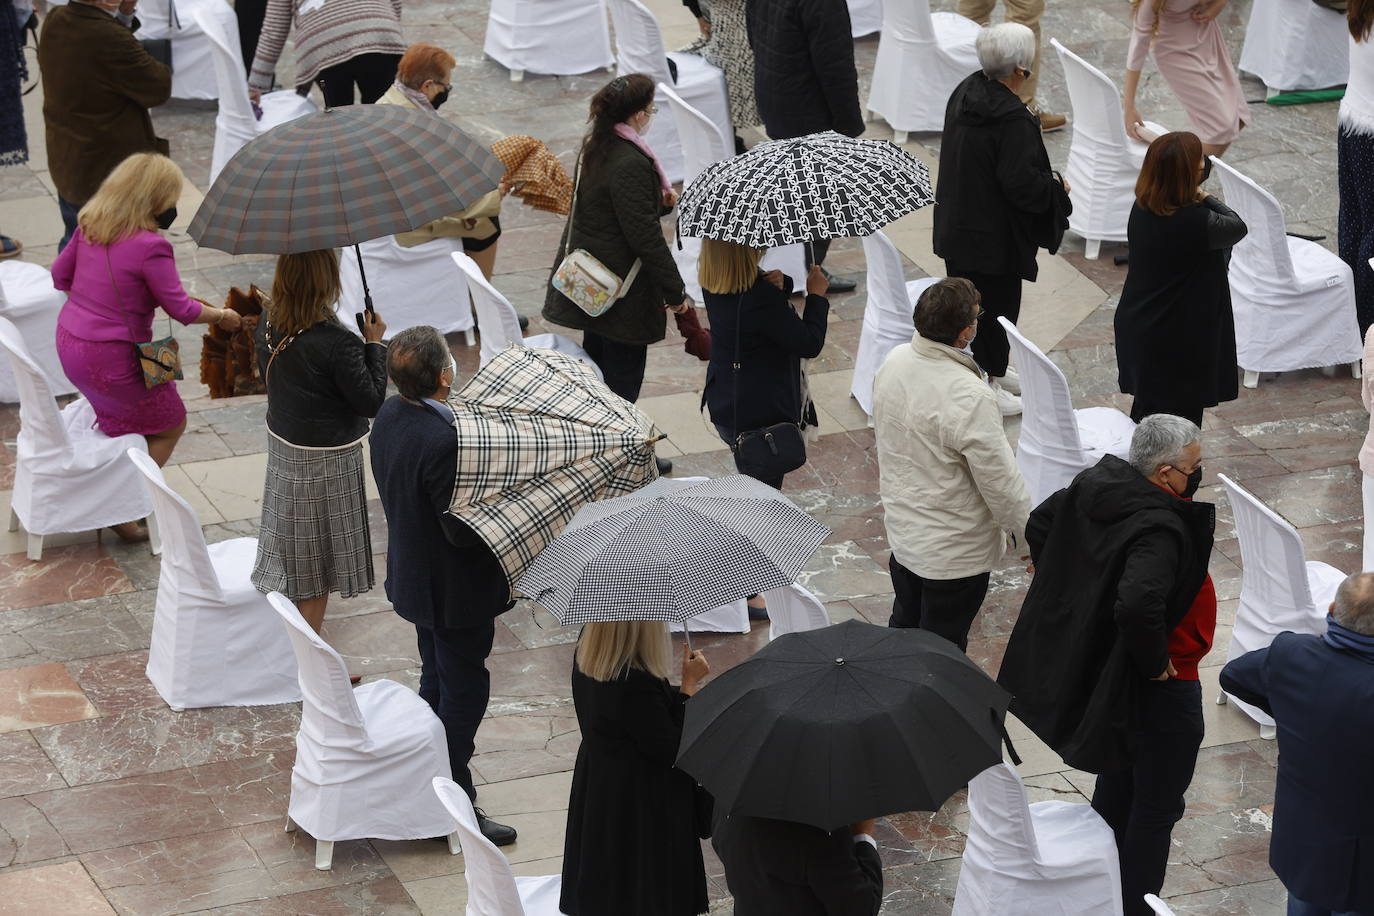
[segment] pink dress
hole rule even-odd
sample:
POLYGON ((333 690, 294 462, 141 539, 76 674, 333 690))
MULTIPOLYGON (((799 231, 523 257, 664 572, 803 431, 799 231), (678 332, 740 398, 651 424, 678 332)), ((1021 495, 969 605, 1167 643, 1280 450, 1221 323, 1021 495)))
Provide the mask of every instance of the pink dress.
POLYGON ((1136 15, 1125 69, 1139 72, 1152 49, 1157 67, 1189 115, 1195 132, 1205 144, 1222 145, 1233 141, 1249 118, 1238 77, 1216 19, 1201 22, 1192 19, 1191 14, 1199 0, 1165 0, 1158 12, 1158 23, 1152 44, 1151 35, 1155 20, 1157 0, 1141 0, 1136 15))

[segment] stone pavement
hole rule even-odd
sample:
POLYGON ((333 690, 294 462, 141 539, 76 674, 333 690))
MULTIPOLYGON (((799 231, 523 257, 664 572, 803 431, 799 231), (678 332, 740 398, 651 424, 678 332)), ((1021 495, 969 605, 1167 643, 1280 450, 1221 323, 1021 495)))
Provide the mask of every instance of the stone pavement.
MULTIPOLYGON (((463 859, 430 842, 338 843, 332 872, 315 871, 308 838, 282 832, 298 714, 295 706, 170 711, 143 677, 159 564, 145 549, 81 534, 52 539, 41 564, 27 561, 19 535, 0 533, 0 913, 461 913, 464 905, 463 859)), ((1367 421, 1352 379, 1298 371, 1271 380, 1207 415, 1203 496, 1219 504, 1218 542, 1211 566, 1222 601, 1218 645, 1202 669, 1208 733, 1175 840, 1164 894, 1180 914, 1269 916, 1283 912, 1284 892, 1265 864, 1277 751, 1243 715, 1212 703, 1241 583, 1240 559, 1218 473, 1237 479, 1296 525, 1311 558, 1358 570, 1361 502, 1354 458, 1367 421)), ((482 803, 492 815, 520 829, 520 841, 507 850, 518 874, 559 871, 567 793, 579 736, 567 686, 575 631, 557 627, 544 612, 521 606, 501 618, 492 661, 493 697, 474 760, 482 803)), ((823 432, 807 467, 787 478, 788 495, 835 530, 801 577, 839 620, 853 616, 884 624, 892 601, 871 431, 847 391, 865 300, 863 289, 834 299, 827 346, 810 368, 823 432)), ((609 74, 509 83, 505 70, 481 56, 486 0, 407 0, 406 34, 438 43, 460 58, 446 115, 483 140, 525 132, 545 141, 568 162, 584 124, 586 100, 609 74)), ((196 380, 179 384, 192 414, 167 477, 200 514, 209 541, 256 533, 265 460, 262 398, 212 403, 196 380)), ((1042 257, 1041 281, 1028 289, 1022 325, 1066 372, 1078 405, 1128 406, 1116 391, 1111 322, 1124 271, 1109 260, 1083 261, 1081 241, 1070 239, 1060 257, 1042 257)), ((1335 104, 1280 108, 1261 106, 1228 158, 1278 195, 1295 230, 1335 237, 1335 104)), ((950 909, 968 816, 962 792, 938 811, 885 818, 878 831, 887 877, 886 914, 941 914, 950 909)), ((191 293, 219 302, 230 284, 269 283, 272 262, 198 249, 183 232, 207 183, 214 106, 176 101, 153 113, 190 179, 174 236, 180 269, 191 293)), ((730 473, 729 455, 696 411, 703 368, 672 336, 652 351, 643 405, 669 435, 678 475, 730 473)), ((390 611, 380 586, 367 596, 332 603, 324 634, 358 673, 416 684, 414 633, 390 611)), ((26 260, 50 264, 61 228, 44 157, 38 92, 26 99, 33 151, 31 165, 0 171, 0 228, 26 242, 26 260)), ((537 316, 562 221, 509 203, 495 283, 543 331, 537 316)), ((1043 28, 1119 80, 1129 29, 1125 2, 1055 0, 1043 28)), ((994 574, 992 591, 971 635, 970 656, 994 673, 1029 580, 1016 563, 994 574)), ((1070 769, 1013 721, 1031 799, 1087 800, 1094 778, 1070 769)), ((917 276, 942 270, 930 251, 928 210, 889 229, 917 276)), ((699 640, 717 673, 765 643, 766 629, 699 640)), ((1146 71, 1139 109, 1167 126, 1187 122, 1151 64, 1146 71)), ((0 406, 0 513, 7 508, 19 411, 0 406)), ((671 48, 687 43, 695 27, 675 0, 652 0, 671 48)), ((1047 44, 1041 71, 1046 107, 1068 112, 1062 70, 1047 44)), ((1239 0, 1221 14, 1236 57, 1250 4, 1239 0)), ((836 245, 830 265, 837 271, 862 271, 862 248, 847 240, 836 245)), ((708 848, 714 909, 729 912, 725 883, 708 848)), ((862 82, 870 75, 878 38, 856 42, 862 82)), ((933 164, 939 136, 915 135, 908 148, 933 164)), ((1062 167, 1072 134, 1067 130, 1046 138, 1054 162, 1062 167)), ((477 350, 451 339, 464 374, 475 370, 477 350)), ((200 331, 181 330, 187 364, 197 362, 200 331)), ((374 544, 385 549, 385 522, 374 500, 374 544)), ((1247 96, 1261 99, 1264 87, 1247 78, 1247 96)), ((891 137, 886 124, 874 122, 869 136, 891 137)))

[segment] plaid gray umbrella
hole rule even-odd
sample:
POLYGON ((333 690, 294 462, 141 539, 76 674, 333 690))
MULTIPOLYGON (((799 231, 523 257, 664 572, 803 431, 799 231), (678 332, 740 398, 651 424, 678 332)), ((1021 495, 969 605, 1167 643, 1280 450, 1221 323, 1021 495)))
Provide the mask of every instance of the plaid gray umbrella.
POLYGON ((290 121, 253 139, 232 158, 215 181, 187 230, 200 245, 235 254, 250 253, 285 254, 346 246, 408 230, 467 207, 497 186, 506 169, 495 156, 452 124, 429 113, 396 106, 357 105, 326 110, 290 121))
POLYGON ((819 238, 864 237, 915 210, 934 202, 927 166, 890 141, 854 139, 829 131, 796 138, 761 143, 745 153, 707 166, 687 187, 678 204, 678 234, 684 237, 722 240, 760 248, 786 245, 819 238))
POLYGON ((661 479, 630 495, 587 504, 527 568, 516 590, 547 608, 564 625, 616 620, 686 620, 702 612, 754 594, 791 583, 829 532, 774 488, 739 474, 698 483, 661 479))
POLYGON ((451 514, 468 524, 493 550, 513 586, 531 561, 563 528, 580 508, 593 500, 630 493, 657 477, 653 443, 663 437, 644 413, 612 392, 582 361, 551 350, 514 345, 499 353, 448 401, 456 416, 458 454, 451 514))

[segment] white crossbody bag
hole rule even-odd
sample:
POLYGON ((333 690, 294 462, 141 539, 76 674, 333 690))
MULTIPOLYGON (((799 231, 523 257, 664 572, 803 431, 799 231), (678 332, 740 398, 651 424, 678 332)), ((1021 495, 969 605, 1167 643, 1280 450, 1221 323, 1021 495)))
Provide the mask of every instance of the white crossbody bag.
MULTIPOLYGON (((631 287, 640 270, 642 263, 637 257, 623 279, 588 251, 580 248, 566 253, 551 279, 552 286, 591 317, 598 317, 610 309, 631 287)), ((573 195, 573 203, 563 244, 565 249, 569 241, 576 211, 581 168, 579 164, 573 195)))

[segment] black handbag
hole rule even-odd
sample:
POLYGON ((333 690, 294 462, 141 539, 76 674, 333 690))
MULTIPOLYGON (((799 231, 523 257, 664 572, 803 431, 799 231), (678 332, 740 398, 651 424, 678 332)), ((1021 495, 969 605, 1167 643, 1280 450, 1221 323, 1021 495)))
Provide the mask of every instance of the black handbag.
POLYGON ((732 383, 733 425, 736 431, 732 449, 738 470, 745 475, 762 480, 775 480, 807 463, 805 439, 799 422, 782 422, 758 429, 746 431, 738 431, 738 409, 740 354, 740 328, 742 313, 742 292, 737 299, 737 308, 734 359, 732 363, 732 383))
POLYGON ((173 68, 172 63, 172 49, 171 40, 167 38, 160 38, 156 39, 144 39, 140 41, 143 48, 152 58, 165 66, 170 72, 173 68))

